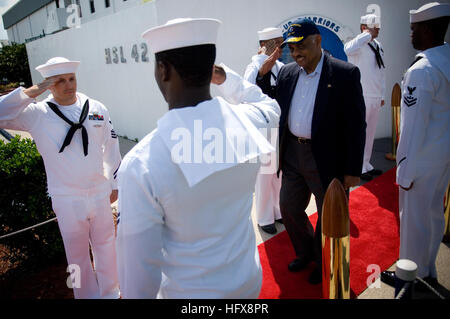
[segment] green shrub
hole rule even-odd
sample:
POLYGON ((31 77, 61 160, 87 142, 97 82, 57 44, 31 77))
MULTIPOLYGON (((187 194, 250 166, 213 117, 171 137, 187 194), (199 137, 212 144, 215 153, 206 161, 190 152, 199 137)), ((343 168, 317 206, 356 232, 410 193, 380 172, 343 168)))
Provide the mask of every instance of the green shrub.
POLYGON ((4 84, 0 84, 0 95, 9 93, 10 92, 16 88, 20 86, 20 84, 16 82, 11 82, 13 83, 4 84))
POLYGON ((4 46, 0 49, 0 80, 6 78, 10 82, 24 82, 24 86, 28 87, 32 85, 32 81, 29 66, 26 48, 25 44, 18 44, 14 43, 10 45, 4 46))
MULTIPOLYGON (((51 201, 47 193, 46 176, 43 161, 33 141, 29 139, 21 139, 18 135, 7 144, 0 140, 0 193, 0 236, 9 233, 31 226, 55 217, 52 211, 51 201)), ((27 267, 37 267, 44 264, 53 258, 61 255, 64 251, 63 244, 57 222, 51 222, 44 225, 7 238, 0 239, 0 243, 8 248, 8 253, 5 258, 11 263, 18 263, 27 267)))

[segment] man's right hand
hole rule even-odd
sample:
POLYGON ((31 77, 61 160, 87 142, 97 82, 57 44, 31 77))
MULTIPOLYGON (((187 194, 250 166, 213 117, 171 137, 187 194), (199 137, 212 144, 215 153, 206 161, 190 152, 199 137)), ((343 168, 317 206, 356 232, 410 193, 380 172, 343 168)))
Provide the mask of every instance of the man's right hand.
POLYGON ((371 28, 367 27, 363 29, 363 33, 364 32, 371 34, 371 40, 375 39, 377 36, 376 30, 375 28, 371 28))
POLYGON ((276 62, 276 60, 280 58, 282 53, 282 49, 279 47, 277 47, 273 52, 264 62, 259 70, 258 75, 261 77, 268 73, 273 67, 276 62))
POLYGON ((57 79, 57 75, 52 77, 46 78, 44 81, 38 84, 34 85, 29 88, 23 90, 24 93, 31 98, 36 98, 54 85, 57 79))

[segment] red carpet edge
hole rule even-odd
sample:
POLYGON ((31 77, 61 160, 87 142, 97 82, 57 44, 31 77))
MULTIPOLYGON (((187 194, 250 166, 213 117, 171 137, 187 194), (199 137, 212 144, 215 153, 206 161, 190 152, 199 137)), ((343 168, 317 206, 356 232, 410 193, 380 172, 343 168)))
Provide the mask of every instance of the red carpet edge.
MULTIPOLYGON (((399 224, 398 201, 398 190, 395 184, 395 167, 387 172, 351 192, 349 204, 350 218, 350 283, 352 299, 360 294, 378 277, 377 273, 389 268, 398 258, 399 248, 399 224)), ((311 285, 306 281, 314 266, 313 262, 303 271, 296 273, 289 272, 287 266, 295 257, 294 251, 287 233, 285 230, 258 246, 263 273, 263 282, 259 299, 322 299, 322 285, 311 285)), ((314 227, 318 216, 317 212, 308 217, 314 227)))

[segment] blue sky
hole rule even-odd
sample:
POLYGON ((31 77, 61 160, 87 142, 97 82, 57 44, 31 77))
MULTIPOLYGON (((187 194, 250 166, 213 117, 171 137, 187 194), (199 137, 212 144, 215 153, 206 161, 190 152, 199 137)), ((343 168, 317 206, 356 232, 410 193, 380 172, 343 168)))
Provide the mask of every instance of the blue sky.
MULTIPOLYGON (((0 0, 0 16, 2 15, 10 8, 20 0, 0 0)), ((0 39, 7 39, 7 34, 5 29, 4 31, 3 21, 4 20, 0 19, 0 39)))

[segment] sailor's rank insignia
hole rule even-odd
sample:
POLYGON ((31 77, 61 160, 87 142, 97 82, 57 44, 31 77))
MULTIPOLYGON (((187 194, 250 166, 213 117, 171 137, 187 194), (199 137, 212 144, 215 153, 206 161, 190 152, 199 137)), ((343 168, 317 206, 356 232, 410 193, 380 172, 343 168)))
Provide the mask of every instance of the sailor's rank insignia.
POLYGON ((413 93, 416 89, 416 87, 409 87, 409 86, 407 87, 409 94, 407 95, 405 95, 403 100, 406 105, 407 106, 409 107, 415 105, 417 102, 417 98, 413 96, 413 93))

